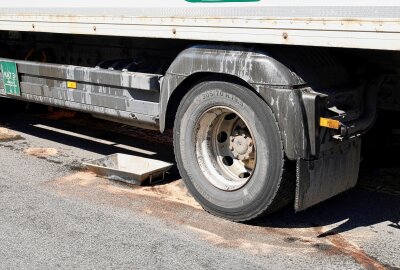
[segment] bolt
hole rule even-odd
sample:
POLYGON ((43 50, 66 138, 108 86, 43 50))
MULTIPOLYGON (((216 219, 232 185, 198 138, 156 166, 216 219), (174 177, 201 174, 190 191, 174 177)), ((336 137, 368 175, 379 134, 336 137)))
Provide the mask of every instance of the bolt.
POLYGON ((288 33, 284 32, 282 36, 284 39, 288 39, 288 33))

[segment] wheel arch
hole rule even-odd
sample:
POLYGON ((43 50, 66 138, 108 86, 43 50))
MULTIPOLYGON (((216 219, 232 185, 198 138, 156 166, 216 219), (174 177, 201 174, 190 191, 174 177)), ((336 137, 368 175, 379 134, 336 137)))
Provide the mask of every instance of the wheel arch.
POLYGON ((303 80, 294 73, 287 67, 267 54, 266 52, 255 49, 235 46, 209 45, 199 45, 187 48, 179 54, 170 66, 162 80, 161 85, 160 110, 160 129, 162 132, 169 127, 173 118, 180 100, 193 85, 195 83, 208 76, 215 75, 220 75, 246 85, 257 93, 258 91, 252 84, 269 85, 291 88, 297 85, 304 84, 303 80))
POLYGON ((187 92, 197 83, 210 76, 216 75, 245 86, 258 95, 269 105, 276 116, 283 137, 285 152, 289 159, 306 158, 311 154, 309 145, 304 143, 310 138, 302 121, 306 118, 304 108, 301 108, 301 93, 294 91, 306 83, 286 66, 264 52, 256 49, 233 46, 216 46, 207 45, 203 46, 195 46, 188 48, 181 52, 171 65, 162 80, 160 102, 160 128, 161 132, 172 126, 180 102, 187 92))

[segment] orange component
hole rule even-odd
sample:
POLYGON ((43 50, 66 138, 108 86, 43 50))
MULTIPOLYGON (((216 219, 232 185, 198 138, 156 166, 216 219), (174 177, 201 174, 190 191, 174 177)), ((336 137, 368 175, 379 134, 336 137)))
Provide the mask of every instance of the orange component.
POLYGON ((332 129, 339 129, 341 125, 340 121, 332 119, 326 118, 322 118, 321 116, 320 121, 320 126, 332 129))

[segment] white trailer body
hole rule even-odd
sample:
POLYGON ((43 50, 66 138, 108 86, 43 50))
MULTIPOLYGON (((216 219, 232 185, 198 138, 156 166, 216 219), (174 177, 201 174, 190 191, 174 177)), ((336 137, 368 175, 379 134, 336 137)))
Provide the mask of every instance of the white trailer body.
POLYGON ((380 1, 378 6, 377 1, 323 1, 302 1, 301 5, 295 1, 262 0, 256 1, 188 1, 182 0, 164 1, 160 0, 136 1, 119 0, 110 2, 106 1, 58 1, 42 0, 33 2, 27 0, 2 3, 0 11, 0 30, 51 32, 73 34, 183 39, 250 43, 298 45, 395 50, 400 50, 400 2, 390 0, 380 1))

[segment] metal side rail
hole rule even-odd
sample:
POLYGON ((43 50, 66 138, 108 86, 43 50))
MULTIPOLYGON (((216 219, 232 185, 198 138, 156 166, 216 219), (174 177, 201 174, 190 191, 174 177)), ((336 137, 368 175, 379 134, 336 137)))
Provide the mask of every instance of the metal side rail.
POLYGON ((17 94, 10 94, 4 89, 3 74, 0 75, 0 94, 13 98, 91 113, 98 117, 153 129, 158 129, 160 80, 162 76, 158 74, 150 74, 75 66, 22 61, 0 58, 0 63, 16 63, 20 89, 17 94))

